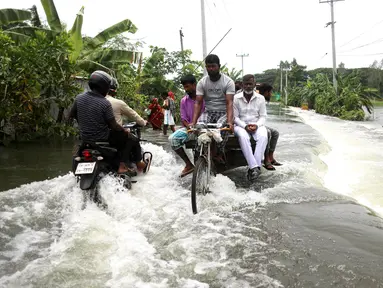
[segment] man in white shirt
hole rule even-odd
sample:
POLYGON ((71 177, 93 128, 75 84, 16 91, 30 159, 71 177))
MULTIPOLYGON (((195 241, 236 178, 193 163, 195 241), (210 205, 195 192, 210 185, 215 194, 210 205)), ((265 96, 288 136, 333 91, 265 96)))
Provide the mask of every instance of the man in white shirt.
MULTIPOLYGON (((113 78, 108 94, 105 98, 111 103, 113 111, 114 116, 116 121, 119 125, 123 125, 123 121, 122 116, 128 117, 128 119, 133 120, 140 126, 146 126, 147 121, 142 118, 138 113, 126 104, 123 100, 117 99, 115 97, 117 93, 118 84, 116 79, 113 78)), ((138 141, 133 145, 132 150, 133 160, 136 164, 137 168, 139 172, 146 172, 146 168, 147 164, 142 160, 142 150, 139 142, 138 141)))
POLYGON ((255 180, 261 173, 262 158, 266 148, 268 140, 267 131, 264 125, 265 123, 267 113, 266 112, 265 98, 254 91, 255 85, 255 79, 254 75, 248 74, 243 77, 243 91, 235 95, 233 104, 234 112, 234 124, 235 122, 234 133, 238 138, 240 146, 248 164, 249 168, 247 175, 248 180, 251 181, 255 180), (253 153, 250 140, 250 136, 257 142, 255 152, 253 153))

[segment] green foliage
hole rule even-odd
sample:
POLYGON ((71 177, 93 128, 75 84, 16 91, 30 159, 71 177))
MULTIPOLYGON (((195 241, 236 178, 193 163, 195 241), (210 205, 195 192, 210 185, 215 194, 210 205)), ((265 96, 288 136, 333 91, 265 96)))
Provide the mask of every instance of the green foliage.
POLYGON ((307 103, 310 109, 315 109, 317 113, 338 117, 346 120, 363 121, 365 114, 362 107, 366 107, 370 114, 373 108, 371 101, 371 98, 375 90, 367 89, 361 84, 359 73, 353 73, 347 76, 338 76, 338 96, 336 93, 328 77, 324 74, 317 74, 314 79, 308 80, 304 86, 296 86, 290 90, 288 105, 300 107, 303 103, 307 103))
POLYGON ((220 69, 221 72, 229 76, 233 81, 238 81, 236 80, 242 81, 242 70, 239 70, 239 71, 234 68, 233 67, 230 71, 229 69, 226 65, 222 65, 220 69))
POLYGON ((57 11, 53 0, 41 0, 41 3, 44 9, 47 19, 49 25, 51 29, 51 30, 55 31, 59 31, 59 32, 63 31, 63 27, 62 25, 57 11))
POLYGON ((52 123, 58 119, 53 119, 50 110, 53 106, 63 109, 69 106, 72 102, 74 96, 80 91, 74 84, 72 76, 76 71, 74 65, 69 62, 68 57, 71 50, 69 38, 68 34, 61 34, 52 41, 43 33, 37 33, 35 38, 31 38, 27 43, 21 45, 17 45, 4 33, 0 31, 0 45, 2 48, 0 51, 0 93, 1 97, 0 114, 0 122, 7 122, 12 123, 17 137, 30 139, 40 135, 49 134, 52 128, 52 123))
POLYGON ((148 97, 142 94, 137 93, 138 88, 138 84, 131 68, 129 65, 124 65, 119 68, 117 75, 117 77, 119 84, 118 93, 117 98, 124 100, 128 105, 141 115, 143 114, 148 102, 148 97))
MULTIPOLYGON (((114 50, 110 47, 103 47, 109 41, 113 41, 113 37, 117 37, 124 32, 135 33, 138 29, 128 18, 102 31, 95 38, 86 37, 82 37, 82 30, 84 7, 82 7, 76 18, 71 30, 69 32, 71 35, 71 44, 73 48, 70 54, 70 60, 77 63, 79 67, 89 73, 93 72, 95 67, 110 73, 114 69, 120 64, 137 63, 142 55, 140 52, 127 51, 126 46, 124 49, 114 50)), ((37 11, 33 6, 30 12, 25 10, 9 9, 0 9, 0 25, 7 34, 18 43, 25 43, 30 38, 34 38, 39 31, 43 31, 52 39, 60 33, 66 33, 64 25, 61 22, 53 0, 40 0, 44 9, 49 26, 42 28, 37 11), (24 22, 27 20, 31 22, 24 22)))
POLYGON ((153 46, 151 46, 151 56, 145 59, 143 63, 143 67, 142 71, 138 71, 137 80, 140 86, 139 93, 157 97, 160 93, 170 91, 178 92, 183 89, 180 82, 181 77, 186 74, 194 74, 198 80, 202 76, 202 68, 198 67, 199 62, 191 60, 191 50, 169 52, 164 48, 153 46))
POLYGON ((26 20, 30 20, 32 18, 32 14, 30 11, 17 9, 0 9, 0 27, 4 28, 6 24, 7 25, 13 23, 18 23, 22 22, 26 20))

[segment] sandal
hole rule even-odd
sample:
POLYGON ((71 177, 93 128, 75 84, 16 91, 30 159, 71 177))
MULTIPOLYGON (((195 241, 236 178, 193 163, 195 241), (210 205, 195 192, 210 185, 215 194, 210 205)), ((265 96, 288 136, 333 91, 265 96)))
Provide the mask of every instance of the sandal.
POLYGON ((280 166, 284 165, 280 163, 275 160, 271 161, 271 164, 274 166, 280 166))
POLYGON ((180 176, 180 178, 182 178, 194 172, 194 167, 188 170, 184 171, 186 169, 183 170, 180 176))
POLYGON ((263 167, 267 170, 271 170, 272 171, 276 170, 274 166, 269 162, 265 162, 267 163, 264 163, 263 167))
POLYGON ((150 168, 152 159, 152 153, 148 152, 144 152, 146 153, 143 153, 143 160, 146 165, 143 170, 143 172, 144 174, 148 172, 150 168), (148 157, 145 156, 148 155, 148 157))

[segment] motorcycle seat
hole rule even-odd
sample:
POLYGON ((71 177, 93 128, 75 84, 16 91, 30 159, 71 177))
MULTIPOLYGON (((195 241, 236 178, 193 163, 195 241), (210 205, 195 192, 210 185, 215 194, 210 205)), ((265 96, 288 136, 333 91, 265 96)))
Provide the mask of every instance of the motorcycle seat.
POLYGON ((97 145, 105 151, 111 152, 113 153, 117 153, 117 149, 113 147, 111 147, 109 142, 95 142, 96 146, 97 145))

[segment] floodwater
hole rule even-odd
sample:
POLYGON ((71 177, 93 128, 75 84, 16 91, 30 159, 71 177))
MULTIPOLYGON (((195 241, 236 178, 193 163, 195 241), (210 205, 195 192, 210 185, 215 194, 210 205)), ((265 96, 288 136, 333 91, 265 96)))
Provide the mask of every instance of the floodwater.
POLYGON ((177 178, 183 166, 170 150, 165 137, 156 131, 146 131, 143 136, 150 141, 142 146, 154 154, 153 165, 148 175, 136 177, 138 181, 130 191, 124 190, 116 179, 107 176, 100 184, 101 194, 108 204, 108 210, 104 211, 91 203, 82 211, 82 194, 70 170, 71 144, 49 145, 26 145, 13 148, 0 147, 0 201, 0 287, 181 287, 185 288, 216 287, 383 287, 383 248, 381 244, 383 236, 383 221, 378 215, 383 204, 382 199, 382 138, 383 132, 378 115, 383 119, 383 110, 375 114, 375 121, 359 123, 343 121, 297 110, 285 109, 272 105, 268 109, 268 125, 278 129, 280 133, 276 156, 284 165, 273 171, 264 170, 257 183, 250 185, 245 178, 245 167, 212 178, 211 193, 203 198, 203 210, 197 215, 192 214, 190 202, 190 176, 183 179, 177 178))

